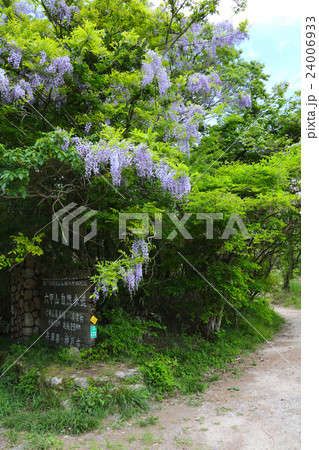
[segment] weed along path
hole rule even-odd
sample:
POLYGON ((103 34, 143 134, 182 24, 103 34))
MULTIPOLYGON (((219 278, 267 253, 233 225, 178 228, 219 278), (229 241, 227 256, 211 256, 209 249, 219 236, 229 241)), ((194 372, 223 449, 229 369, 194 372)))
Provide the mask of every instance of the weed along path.
POLYGON ((234 370, 212 385, 201 398, 172 399, 161 404, 161 409, 152 411, 152 415, 159 418, 155 424, 144 427, 133 424, 115 429, 111 427, 79 437, 66 437, 62 439, 66 448, 93 448, 140 449, 150 448, 169 449, 181 448, 214 449, 284 449, 291 450, 300 449, 300 310, 276 306, 276 310, 287 321, 271 345, 266 345, 257 352, 242 360, 238 360, 234 370))

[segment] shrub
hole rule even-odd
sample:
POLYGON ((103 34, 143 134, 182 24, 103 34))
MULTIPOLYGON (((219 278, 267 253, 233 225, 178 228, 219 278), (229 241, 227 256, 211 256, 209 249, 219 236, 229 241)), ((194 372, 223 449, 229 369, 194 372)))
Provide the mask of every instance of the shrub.
POLYGON ((102 409, 106 409, 109 402, 110 395, 105 387, 101 388, 94 386, 88 386, 88 389, 79 389, 74 392, 72 396, 72 402, 75 407, 79 410, 83 412, 91 414, 96 412, 102 409))
POLYGON ((98 327, 98 342, 94 349, 90 350, 90 360, 102 360, 108 357, 119 359, 122 357, 127 357, 137 359, 154 352, 154 347, 145 343, 145 339, 156 338, 157 334, 155 330, 162 327, 157 323, 152 321, 145 321, 134 318, 120 310, 105 312, 105 319, 109 322, 107 325, 98 327))
POLYGON ((172 359, 163 355, 160 355, 152 360, 144 362, 140 369, 142 373, 147 384, 155 391, 160 393, 167 392, 171 393, 177 386, 174 376, 174 371, 177 367, 177 363, 176 359, 172 359))

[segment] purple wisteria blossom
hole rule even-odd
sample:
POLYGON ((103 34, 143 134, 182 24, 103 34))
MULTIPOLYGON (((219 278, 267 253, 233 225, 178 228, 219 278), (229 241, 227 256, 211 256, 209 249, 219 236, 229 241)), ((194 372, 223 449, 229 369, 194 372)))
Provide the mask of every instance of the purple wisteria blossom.
POLYGON ((33 89, 30 83, 23 79, 17 81, 17 83, 13 84, 10 79, 5 73, 4 69, 0 69, 0 97, 1 103, 9 104, 13 102, 17 101, 21 99, 26 99, 32 101, 33 99, 33 89))
POLYGON ((211 75, 207 75, 199 73, 195 73, 189 76, 187 85, 188 91, 192 94, 196 94, 202 96, 202 101, 209 100, 215 97, 219 91, 219 87, 222 83, 217 73, 212 73, 211 75))
POLYGON ((244 96, 240 98, 239 99, 239 106, 242 110, 243 109, 246 107, 250 108, 251 106, 251 97, 249 96, 244 96))
POLYGON ((142 82, 142 86, 144 87, 152 83, 155 78, 158 82, 159 90, 161 96, 165 94, 171 85, 169 77, 165 69, 162 64, 162 59, 155 51, 149 50, 147 54, 149 61, 145 61, 142 66, 143 77, 142 82))
MULTIPOLYGON (((124 283, 128 288, 130 294, 133 294, 137 289, 143 277, 143 267, 141 261, 132 267, 127 270, 122 272, 123 274, 124 283)), ((133 259, 138 257, 142 257, 147 264, 149 257, 149 249, 147 243, 142 239, 136 239, 133 243, 131 251, 131 256, 133 259)))
POLYGON ((59 88, 65 84, 64 76, 73 74, 73 67, 68 55, 62 56, 49 60, 45 52, 41 51, 38 56, 40 62, 33 61, 34 66, 40 65, 37 70, 21 67, 22 51, 13 43, 9 43, 2 40, 2 47, 0 53, 7 54, 7 64, 13 68, 15 72, 9 71, 6 74, 2 68, 1 75, 1 103, 9 104, 18 100, 26 100, 33 103, 35 96, 35 91, 40 91, 44 94, 50 93, 50 97, 51 101, 55 101, 57 108, 66 102, 66 97, 59 88))
POLYGON ((18 69, 20 65, 20 63, 22 56, 22 52, 21 50, 17 48, 14 48, 10 50, 8 57, 8 64, 10 64, 14 69, 18 69))
POLYGON ((68 133, 63 129, 58 130, 58 131, 62 139, 63 143, 60 143, 60 148, 61 146, 62 150, 66 152, 69 147, 70 143, 70 139, 68 133))
POLYGON ((18 100, 22 99, 33 100, 33 91, 32 87, 29 82, 26 81, 22 79, 23 80, 19 80, 19 82, 12 87, 12 92, 13 100, 18 100))
POLYGON ((156 170, 156 174, 157 178, 161 181, 162 187, 170 193, 174 197, 180 198, 186 195, 188 195, 191 189, 190 181, 188 177, 184 176, 177 178, 175 171, 170 168, 166 163, 162 161, 158 168, 156 170))
POLYGON ((88 135, 92 126, 92 123, 91 122, 87 122, 85 125, 85 130, 84 130, 86 135, 88 135))
POLYGON ((127 167, 135 168, 138 176, 142 178, 157 179, 161 182, 162 188, 167 191, 173 196, 180 198, 187 195, 190 191, 191 186, 188 177, 184 176, 176 177, 176 172, 172 169, 162 160, 158 165, 153 161, 151 153, 144 144, 140 144, 137 146, 127 141, 123 141, 116 145, 110 145, 106 142, 102 140, 94 144, 87 140, 75 136, 71 141, 75 147, 80 157, 84 160, 85 166, 85 174, 87 178, 100 175, 102 170, 109 166, 113 184, 117 186, 121 184, 123 170, 127 167))
POLYGON ((51 74, 54 75, 51 80, 52 87, 54 87, 59 86, 64 83, 64 75, 73 73, 73 67, 71 63, 70 58, 67 54, 66 56, 59 57, 52 59, 49 65, 45 66, 45 70, 47 74, 51 74))
POLYGON ((45 51, 40 51, 40 60, 39 62, 42 67, 46 62, 47 60, 47 56, 45 51))
POLYGON ((200 106, 191 104, 192 105, 187 106, 182 102, 175 101, 171 104, 166 115, 166 117, 172 124, 170 128, 166 133, 165 140, 176 139, 176 145, 180 147, 181 151, 189 155, 191 143, 192 141, 199 145, 201 139, 201 135, 199 131, 199 125, 203 118, 204 112, 200 106))
POLYGON ((23 0, 21 0, 14 5, 15 12, 19 14, 22 14, 26 15, 40 19, 43 19, 45 16, 43 12, 40 8, 37 7, 33 4, 23 0))
POLYGON ((137 174, 139 177, 146 178, 150 179, 153 176, 154 172, 154 167, 155 165, 153 161, 150 153, 147 149, 146 146, 139 146, 135 149, 133 158, 136 168, 137 174))
MULTIPOLYGON (((137 239, 132 243, 131 253, 132 263, 125 267, 121 266, 118 270, 118 279, 123 279, 124 284, 128 289, 131 295, 137 290, 140 283, 143 277, 143 262, 146 263, 146 268, 149 258, 149 249, 147 244, 144 239, 137 239), (138 262, 134 261, 137 258, 141 258, 144 260, 138 262)), ((111 289, 111 284, 108 279, 103 278, 96 284, 93 295, 94 302, 98 301, 101 293, 106 297, 108 296, 111 289)), ((113 281, 112 291, 114 294, 117 290, 117 280, 115 280, 115 286, 113 281)))
POLYGON ((11 101, 11 95, 12 97, 11 90, 10 81, 7 75, 6 74, 4 69, 0 68, 0 97, 1 101, 3 99, 6 103, 10 103, 11 101))
POLYGON ((188 88, 191 93, 198 93, 200 92, 207 93, 211 92, 210 78, 205 75, 200 73, 195 73, 190 76, 188 80, 188 88))
POLYGON ((217 73, 212 73, 211 76, 211 81, 215 83, 217 85, 221 85, 222 83, 217 73))
MULTIPOLYGON (((105 298, 106 297, 108 296, 109 292, 110 285, 106 279, 103 279, 95 286, 93 294, 93 302, 95 303, 99 301, 100 297, 100 292, 101 294, 101 291, 105 298)), ((113 288, 113 292, 115 292, 117 290, 117 286, 113 288)))
POLYGON ((239 30, 234 29, 232 24, 228 21, 224 21, 214 25, 213 31, 214 33, 212 38, 208 39, 205 35, 204 31, 205 27, 203 24, 199 23, 192 25, 187 31, 176 43, 169 53, 169 57, 172 67, 178 69, 176 70, 187 69, 192 70, 193 62, 196 57, 205 53, 207 58, 214 58, 218 47, 231 46, 239 43, 248 38, 248 34, 239 30))
POLYGON ((143 277, 142 265, 141 263, 134 265, 134 268, 129 269, 127 272, 123 273, 124 284, 126 285, 131 295, 136 291, 143 277))
POLYGON ((69 23, 72 20, 73 16, 78 10, 77 6, 68 6, 65 1, 66 0, 45 0, 45 5, 49 12, 52 17, 61 22, 65 21, 69 23))

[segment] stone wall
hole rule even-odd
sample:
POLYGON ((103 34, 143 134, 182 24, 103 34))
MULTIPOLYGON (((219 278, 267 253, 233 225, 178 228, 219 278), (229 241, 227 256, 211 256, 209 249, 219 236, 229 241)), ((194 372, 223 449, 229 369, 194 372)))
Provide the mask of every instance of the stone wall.
POLYGON ((12 338, 18 341, 23 341, 29 338, 31 335, 40 333, 40 315, 41 303, 40 298, 41 276, 41 268, 31 259, 26 258, 24 262, 17 265, 11 272, 11 330, 12 338))
POLYGON ((6 335, 10 333, 11 325, 11 311, 10 306, 11 308, 10 300, 11 296, 10 285, 10 281, 9 283, 10 278, 9 271, 3 268, 0 272, 0 335, 6 335))

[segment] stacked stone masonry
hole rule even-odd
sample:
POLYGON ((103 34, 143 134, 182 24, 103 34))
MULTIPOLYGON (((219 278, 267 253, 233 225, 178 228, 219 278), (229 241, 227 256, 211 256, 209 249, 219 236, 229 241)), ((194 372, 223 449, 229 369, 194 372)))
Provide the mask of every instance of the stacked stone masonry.
POLYGON ((32 259, 26 259, 24 262, 18 265, 11 271, 12 275, 11 284, 11 327, 12 337, 18 341, 24 341, 34 334, 39 334, 40 330, 40 317, 41 303, 40 299, 41 269, 32 259))

